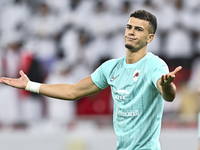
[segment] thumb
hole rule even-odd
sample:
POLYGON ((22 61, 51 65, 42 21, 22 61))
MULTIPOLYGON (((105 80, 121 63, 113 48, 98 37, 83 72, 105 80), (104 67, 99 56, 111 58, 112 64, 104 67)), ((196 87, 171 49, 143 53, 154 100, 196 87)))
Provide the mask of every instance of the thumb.
POLYGON ((19 73, 21 77, 22 76, 26 76, 26 74, 24 74, 24 73, 21 69, 19 73))
POLYGON ((180 66, 176 68, 173 72, 173 74, 177 75, 176 74, 182 69, 182 66, 180 66))

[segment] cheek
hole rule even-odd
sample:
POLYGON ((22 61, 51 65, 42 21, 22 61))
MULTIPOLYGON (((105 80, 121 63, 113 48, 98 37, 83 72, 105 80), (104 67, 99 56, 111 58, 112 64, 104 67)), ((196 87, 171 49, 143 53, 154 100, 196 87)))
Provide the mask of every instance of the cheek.
POLYGON ((147 43, 148 39, 148 36, 144 35, 140 37, 142 38, 141 39, 143 43, 147 43))
POLYGON ((124 38, 128 35, 127 32, 128 31, 125 31, 124 38))

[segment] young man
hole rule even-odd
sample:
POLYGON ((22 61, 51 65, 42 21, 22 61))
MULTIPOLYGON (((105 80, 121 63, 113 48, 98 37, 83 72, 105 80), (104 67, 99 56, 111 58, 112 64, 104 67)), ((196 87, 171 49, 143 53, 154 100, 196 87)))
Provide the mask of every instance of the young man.
POLYGON ((148 12, 142 10, 138 10, 131 14, 128 22, 126 26, 125 37, 126 57, 110 60, 102 64, 92 75, 87 77, 72 85, 66 84, 61 84, 49 85, 37 83, 29 81, 28 77, 20 70, 20 79, 0 78, 0 83, 6 84, 18 88, 25 89, 29 91, 39 93, 43 95, 59 99, 72 100, 98 92, 111 85, 112 94, 114 102, 113 122, 118 141, 117 146, 117 150, 160 150, 159 137, 161 125, 161 121, 163 110, 163 99, 170 102, 174 100, 176 91, 176 86, 172 83, 177 73, 181 70, 181 66, 177 67, 173 72, 169 72, 166 63, 158 57, 151 53, 146 52, 147 44, 153 40, 157 25, 156 17, 148 12))

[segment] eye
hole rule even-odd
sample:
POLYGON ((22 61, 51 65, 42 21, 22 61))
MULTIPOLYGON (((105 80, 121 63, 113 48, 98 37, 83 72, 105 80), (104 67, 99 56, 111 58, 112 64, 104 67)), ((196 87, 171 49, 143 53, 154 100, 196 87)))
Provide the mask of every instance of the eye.
POLYGON ((131 26, 127 26, 127 29, 131 29, 132 27, 131 26))
POLYGON ((137 28, 137 31, 144 31, 140 28, 137 28))

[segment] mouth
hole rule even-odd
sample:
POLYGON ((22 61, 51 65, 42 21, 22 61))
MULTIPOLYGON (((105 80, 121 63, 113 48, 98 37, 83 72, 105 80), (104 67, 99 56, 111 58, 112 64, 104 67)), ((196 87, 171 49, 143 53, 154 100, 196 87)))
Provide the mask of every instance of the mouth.
POLYGON ((127 37, 127 40, 132 41, 136 40, 136 38, 132 37, 127 37))

